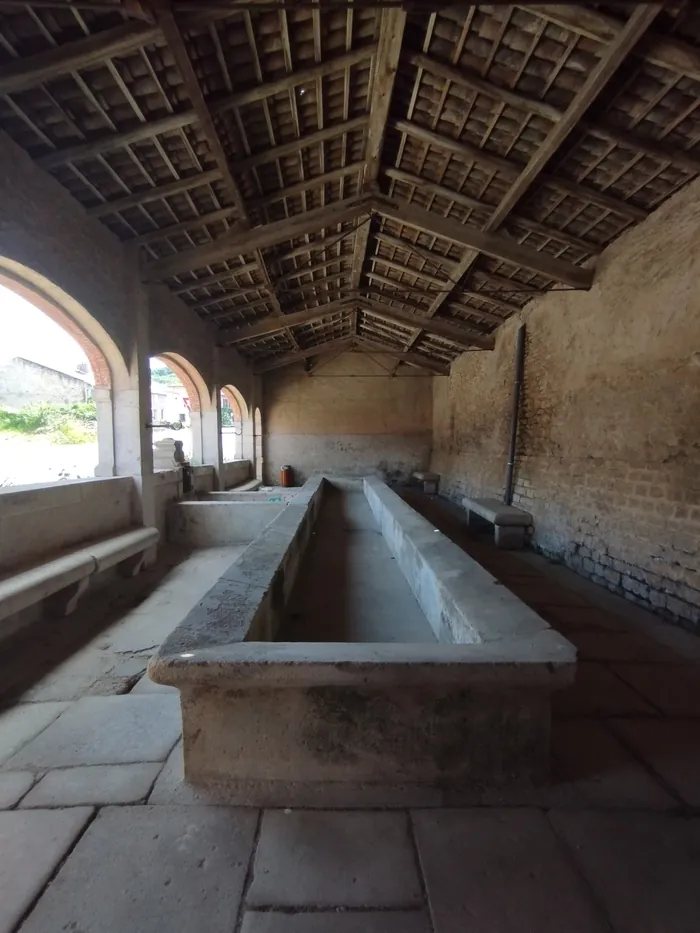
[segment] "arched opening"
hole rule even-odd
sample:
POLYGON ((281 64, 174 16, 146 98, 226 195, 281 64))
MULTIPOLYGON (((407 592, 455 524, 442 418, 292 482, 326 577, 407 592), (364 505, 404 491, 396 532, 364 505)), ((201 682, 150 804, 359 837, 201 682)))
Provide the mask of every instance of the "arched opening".
POLYGON ((192 464, 202 464, 202 431, 201 414, 208 404, 208 391, 205 383, 198 371, 185 359, 177 354, 166 352, 150 359, 151 382, 150 421, 154 451, 154 470, 172 468, 175 441, 182 442, 183 452, 192 464))
POLYGON ((248 420, 248 411, 244 398, 232 384, 223 387, 220 394, 221 410, 221 421, 222 455, 224 461, 243 459, 244 455, 244 437, 245 425, 248 420))
POLYGON ((0 259, 0 464, 0 486, 13 486, 110 475, 114 473, 114 445, 112 399, 113 369, 120 378, 127 372, 119 351, 101 327, 85 310, 45 279, 14 263, 0 259))

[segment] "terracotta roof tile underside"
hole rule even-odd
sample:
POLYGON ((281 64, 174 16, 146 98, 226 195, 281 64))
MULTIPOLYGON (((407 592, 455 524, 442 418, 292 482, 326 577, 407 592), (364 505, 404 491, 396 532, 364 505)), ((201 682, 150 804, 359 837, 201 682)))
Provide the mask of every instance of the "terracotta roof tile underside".
POLYGON ((688 4, 483 5, 320 0, 303 4, 274 0, 174 0, 169 6, 113 0, 0 0, 0 127, 117 237, 140 248, 144 281, 163 281, 214 329, 221 344, 233 344, 261 371, 349 347, 369 351, 384 347, 397 361, 441 372, 462 352, 488 350, 493 330, 535 295, 550 289, 590 288, 598 252, 700 173, 700 19, 688 4))

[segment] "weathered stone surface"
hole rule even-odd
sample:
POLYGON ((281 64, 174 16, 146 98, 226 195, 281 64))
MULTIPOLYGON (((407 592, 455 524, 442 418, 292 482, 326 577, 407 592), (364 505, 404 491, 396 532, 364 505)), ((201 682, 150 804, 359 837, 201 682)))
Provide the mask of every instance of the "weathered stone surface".
POLYGON ((274 811, 265 811, 247 903, 251 907, 411 907, 421 903, 421 891, 405 813, 368 812, 274 811))
POLYGON ((8 809, 14 806, 31 787, 35 780, 35 776, 32 772, 22 771, 10 772, 0 773, 0 809, 8 809))
POLYGON ((328 912, 291 914, 285 913, 248 911, 244 916, 241 933, 331 933, 371 933, 432 933, 429 921, 424 912, 412 911, 386 911, 376 912, 354 911, 350 913, 342 913, 334 912, 331 917, 328 912))
POLYGON ((39 703, 23 704, 0 714, 0 763, 5 762, 56 719, 67 709, 69 704, 64 702, 39 703))
POLYGON ((136 684, 130 692, 131 695, 152 694, 164 694, 168 693, 173 694, 179 694, 177 688, 162 684, 154 683, 146 673, 136 684))
POLYGON ((560 844, 540 812, 532 810, 477 810, 417 811, 413 816, 420 860, 426 882, 435 933, 466 933, 471 930, 504 933, 563 933, 607 933, 609 927, 598 913, 580 877, 564 856, 560 844))
POLYGON ((146 798, 161 767, 158 762, 118 765, 103 765, 60 769, 47 772, 22 802, 22 808, 50 807, 65 807, 90 804, 97 805, 135 803, 146 798))
POLYGON ((555 783, 571 784, 579 795, 592 806, 606 806, 657 809, 662 809, 676 806, 676 801, 631 757, 614 737, 600 724, 592 720, 567 720, 556 723, 553 732, 553 770, 555 783))
POLYGON ((700 807, 700 722, 690 721, 648 720, 641 721, 624 720, 612 720, 608 723, 614 731, 654 772, 662 777, 680 796, 688 805, 700 807))
POLYGON ((698 882, 698 853, 700 849, 700 821, 662 814, 639 813, 635 814, 557 811, 549 816, 556 830, 567 843, 572 855, 610 919, 616 933, 697 933, 700 914, 700 886, 698 882))
MULTIPOLYGON (((75 808, 59 811, 13 811, 0 813, 0 933, 10 933, 49 879, 56 866, 68 851, 93 812, 90 808, 75 808)), ((62 923, 57 923, 53 930, 61 929, 62 923)))
POLYGON ((117 697, 88 697, 78 701, 56 722, 27 745, 6 764, 14 769, 44 770, 82 765, 119 764, 146 761, 163 761, 177 740, 181 729, 178 699, 174 696, 121 696, 117 697))
POLYGON ((166 929, 171 933, 232 933, 252 847, 257 817, 256 812, 219 808, 121 807, 102 810, 26 922, 22 933, 49 933, 62 930, 108 933, 161 933, 166 929))
POLYGON ((646 698, 649 703, 669 716, 700 718, 700 667, 696 665, 686 665, 682 666, 618 662, 611 665, 612 671, 646 698))
POLYGON ((629 715, 646 716, 659 715, 657 711, 630 687, 602 665, 594 662, 580 662, 577 666, 576 680, 572 686, 554 695, 553 702, 553 710, 555 715, 580 717, 585 716, 625 716, 629 715))

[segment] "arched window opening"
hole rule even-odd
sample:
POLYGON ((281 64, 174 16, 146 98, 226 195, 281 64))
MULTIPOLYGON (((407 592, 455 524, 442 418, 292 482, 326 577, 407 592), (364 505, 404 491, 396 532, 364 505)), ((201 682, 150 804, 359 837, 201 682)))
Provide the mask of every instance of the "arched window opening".
POLYGON ((263 456, 262 423, 262 416, 259 408, 256 408, 254 415, 254 449, 255 471, 256 478, 262 481, 264 477, 263 456))
POLYGON ((202 430, 201 413, 208 405, 209 394, 205 383, 198 371, 184 357, 168 351, 150 359, 151 381, 150 421, 154 451, 154 470, 173 468, 174 443, 181 440, 184 454, 191 463, 197 465, 203 463, 202 430))
POLYGON ((111 371, 104 354, 70 315, 40 291, 12 278, 0 274, 0 475, 0 486, 15 486, 113 474, 114 462, 111 399, 111 371))
POLYGON ((247 418, 247 409, 242 396, 233 386, 225 386, 221 391, 221 418, 222 452, 224 461, 243 459, 244 429, 244 423, 247 418))

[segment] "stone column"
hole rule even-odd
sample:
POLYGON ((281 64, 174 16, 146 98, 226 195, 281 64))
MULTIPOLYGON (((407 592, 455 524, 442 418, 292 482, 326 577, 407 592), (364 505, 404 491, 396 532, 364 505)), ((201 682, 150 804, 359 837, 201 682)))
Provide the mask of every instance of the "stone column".
POLYGON ((93 386, 92 391, 92 397, 96 406, 97 416, 98 463, 95 469, 95 477, 107 477, 115 475, 114 424, 112 392, 110 388, 105 386, 93 386))

